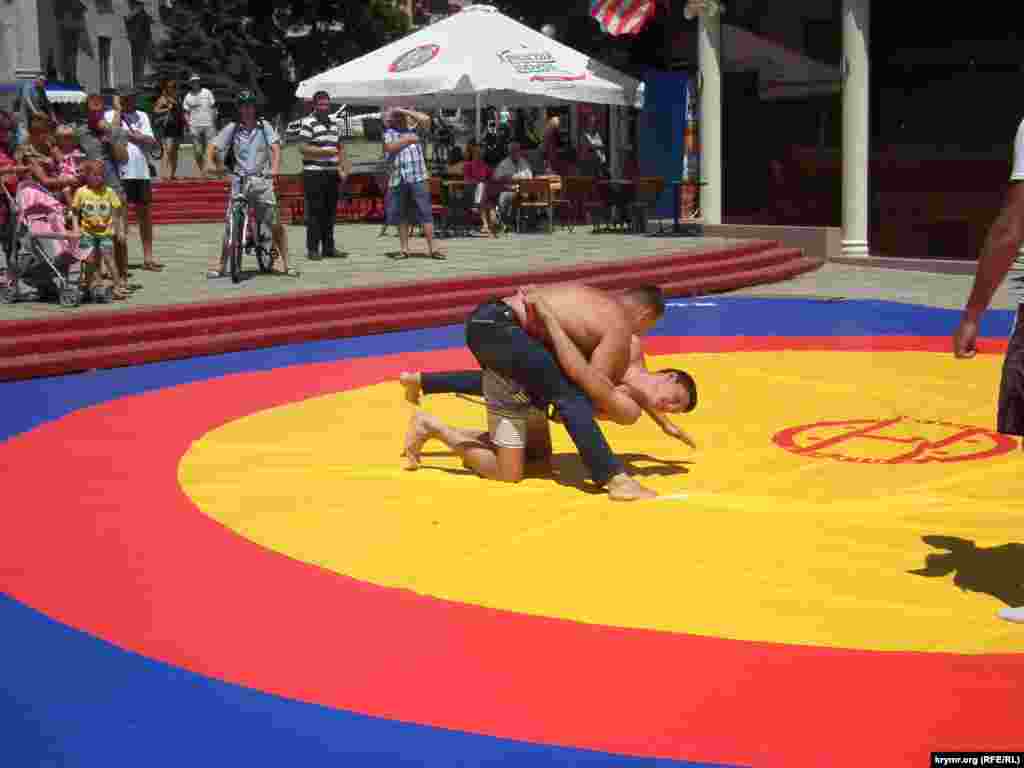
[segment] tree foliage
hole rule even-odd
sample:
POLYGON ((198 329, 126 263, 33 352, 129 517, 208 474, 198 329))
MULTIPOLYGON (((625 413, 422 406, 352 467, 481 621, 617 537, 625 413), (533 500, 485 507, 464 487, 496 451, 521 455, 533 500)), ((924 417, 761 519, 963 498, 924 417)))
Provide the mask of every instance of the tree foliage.
POLYGON ((274 16, 276 30, 294 65, 297 79, 301 80, 370 52, 408 33, 409 20, 393 0, 278 0, 274 16), (309 34, 299 37, 295 33, 306 30, 309 34))
POLYGON ((289 113, 298 81, 367 53, 409 32, 409 21, 392 0, 261 0, 177 0, 165 18, 167 34, 154 53, 154 80, 173 78, 183 82, 193 71, 199 73, 221 102, 230 103, 240 88, 255 90, 271 113, 289 113))
POLYGON ((247 32, 243 20, 250 7, 246 0, 177 0, 165 16, 166 36, 154 49, 154 80, 171 79, 185 81, 191 73, 198 73, 204 78, 204 85, 218 92, 235 93, 242 88, 258 89, 260 72, 251 55, 260 43, 247 32))

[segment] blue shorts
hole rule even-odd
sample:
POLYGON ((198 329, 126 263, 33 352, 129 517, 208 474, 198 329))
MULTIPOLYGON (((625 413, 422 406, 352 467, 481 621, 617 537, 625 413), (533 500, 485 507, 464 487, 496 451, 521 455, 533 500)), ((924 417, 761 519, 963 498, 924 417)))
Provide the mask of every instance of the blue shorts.
POLYGON ((403 222, 410 224, 432 224, 432 209, 429 185, 427 181, 410 183, 402 181, 398 186, 391 187, 387 190, 386 199, 386 220, 388 224, 397 224, 403 222))

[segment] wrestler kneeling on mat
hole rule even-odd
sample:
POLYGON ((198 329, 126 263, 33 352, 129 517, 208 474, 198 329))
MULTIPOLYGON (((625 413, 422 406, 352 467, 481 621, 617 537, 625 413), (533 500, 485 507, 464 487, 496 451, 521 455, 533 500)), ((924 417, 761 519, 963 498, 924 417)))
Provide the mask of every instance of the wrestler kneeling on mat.
MULTIPOLYGON (((696 449, 696 444, 691 436, 667 417, 667 413, 689 413, 696 407, 697 399, 696 383, 687 372, 674 369, 666 369, 654 372, 648 371, 640 340, 635 335, 632 339, 630 363, 622 382, 642 411, 648 415, 666 435, 696 449)), ((440 372, 401 372, 399 379, 408 402, 419 406, 422 395, 451 394, 470 396, 484 396, 484 372, 479 370, 463 370, 440 372)), ((526 462, 539 461, 550 457, 550 440, 544 413, 532 406, 527 426, 526 462), (548 449, 544 450, 545 439, 548 449)), ((435 427, 443 424, 428 414, 423 414, 420 420, 435 427)), ((607 420, 607 415, 597 410, 594 417, 607 420)), ((561 421, 556 412, 551 420, 561 421)))
POLYGON ((688 441, 688 437, 670 422, 651 413, 663 410, 686 411, 695 405, 695 389, 691 377, 681 372, 647 373, 638 343, 631 352, 631 329, 641 334, 651 329, 665 308, 658 288, 637 289, 615 296, 585 286, 569 284, 525 291, 503 301, 487 302, 476 310, 467 323, 467 341, 486 371, 466 387, 467 391, 482 391, 488 401, 490 435, 451 428, 421 411, 414 415, 407 435, 405 454, 410 468, 416 468, 423 443, 436 436, 457 452, 468 466, 484 477, 515 482, 521 479, 529 445, 529 459, 551 449, 547 423, 539 409, 531 417, 529 403, 554 403, 596 483, 606 486, 612 499, 632 500, 656 495, 633 480, 612 453, 594 420, 594 410, 588 395, 607 416, 621 424, 635 423, 642 409, 649 412, 667 433, 688 441), (633 356, 639 360, 629 384, 618 386, 633 356), (536 337, 545 338, 555 350, 564 372, 536 337), (581 348, 590 352, 591 364, 584 358, 581 348))

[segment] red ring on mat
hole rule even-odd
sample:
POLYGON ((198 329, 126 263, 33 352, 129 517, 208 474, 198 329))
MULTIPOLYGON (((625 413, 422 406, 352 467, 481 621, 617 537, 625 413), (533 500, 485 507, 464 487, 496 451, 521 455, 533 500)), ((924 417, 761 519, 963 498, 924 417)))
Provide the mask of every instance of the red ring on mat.
MULTIPOLYGON (((3 590, 39 611, 131 651, 203 674, 278 695, 377 716, 503 737, 622 753, 763 766, 816 765, 856 765, 866 744, 851 744, 851 723, 870 738, 870 749, 890 764, 927 759, 928 746, 944 749, 1009 749, 1020 743, 1019 692, 1024 685, 1024 656, 885 653, 750 642, 587 625, 459 604, 356 581, 256 546, 199 512, 177 483, 177 466, 194 439, 225 423, 273 406, 392 379, 403 369, 467 367, 473 360, 464 349, 299 366, 224 377, 129 397, 76 412, 0 444, 0 463, 19 479, 5 489, 8 524, 0 545, 3 590)), ((946 352, 947 338, 651 339, 648 351, 660 353, 733 349, 930 349, 946 352)))

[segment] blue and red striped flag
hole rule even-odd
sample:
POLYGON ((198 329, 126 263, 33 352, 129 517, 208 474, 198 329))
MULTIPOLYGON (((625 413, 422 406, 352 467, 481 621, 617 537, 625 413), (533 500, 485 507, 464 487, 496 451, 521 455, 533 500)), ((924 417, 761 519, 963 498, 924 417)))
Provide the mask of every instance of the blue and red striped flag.
POLYGON ((654 16, 656 8, 656 0, 591 0, 590 15, 598 21, 604 31, 613 36, 628 34, 638 34, 650 19, 654 16))

